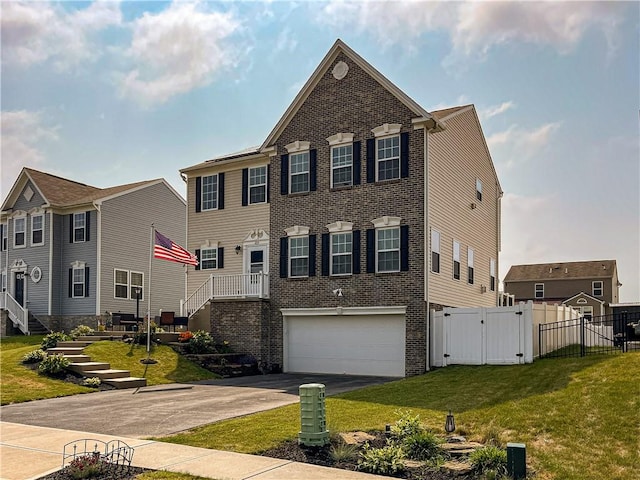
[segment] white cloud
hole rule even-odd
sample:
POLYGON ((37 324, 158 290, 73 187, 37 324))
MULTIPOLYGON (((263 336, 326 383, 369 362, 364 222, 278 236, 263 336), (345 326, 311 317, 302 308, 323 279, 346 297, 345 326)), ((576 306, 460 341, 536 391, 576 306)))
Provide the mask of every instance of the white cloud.
POLYGON ((210 83, 216 74, 235 65, 244 51, 228 41, 232 35, 241 30, 241 23, 233 13, 208 12, 202 8, 200 3, 184 3, 176 1, 167 9, 157 14, 146 13, 133 23, 133 36, 131 44, 126 53, 137 66, 120 78, 121 94, 147 105, 166 102, 171 97, 210 83))
POLYGON ((57 70, 66 70, 87 61, 92 61, 99 57, 101 51, 97 44, 91 41, 91 37, 98 32, 110 26, 120 25, 122 18, 118 2, 94 2, 84 9, 68 12, 48 2, 12 2, 0 3, 1 14, 2 62, 8 64, 26 67, 49 60, 53 61, 57 70))
POLYGON ((505 167, 510 168, 517 164, 518 161, 526 160, 533 157, 550 144, 555 133, 561 126, 561 122, 554 122, 545 124, 533 130, 525 130, 520 128, 516 125, 512 125, 506 130, 489 135, 486 140, 493 157, 496 163, 503 163, 505 167), (506 161, 500 162, 499 158, 507 158, 506 161))
POLYGON ((45 157, 41 150, 40 142, 58 140, 57 128, 44 125, 41 112, 19 111, 1 111, 1 147, 2 169, 2 191, 0 196, 4 199, 23 166, 37 167, 45 162, 45 157))
POLYGON ((481 119, 488 119, 501 114, 515 107, 515 102, 509 101, 501 104, 488 107, 479 111, 479 115, 481 119))

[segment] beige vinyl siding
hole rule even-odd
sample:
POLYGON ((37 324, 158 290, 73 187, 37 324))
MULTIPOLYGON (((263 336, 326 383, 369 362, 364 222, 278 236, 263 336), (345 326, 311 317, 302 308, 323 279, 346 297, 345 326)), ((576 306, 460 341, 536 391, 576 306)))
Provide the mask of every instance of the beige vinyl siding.
MULTIPOLYGON (((261 229, 269 234, 269 226, 270 216, 269 203, 257 204, 242 206, 242 169, 245 168, 268 165, 268 157, 239 162, 238 163, 214 166, 198 171, 189 172, 187 192, 188 204, 188 247, 191 252, 201 248, 207 240, 213 245, 216 241, 219 247, 224 247, 224 268, 219 269, 196 270, 189 266, 187 284, 188 296, 206 281, 211 274, 218 275, 243 274, 243 252, 236 254, 234 249, 236 245, 243 245, 243 241, 251 231, 261 229), (210 175, 221 172, 225 172, 225 190, 224 209, 199 212, 195 213, 195 195, 196 177, 210 175)), ((273 178, 270 183, 273 185, 273 178)))
POLYGON ((429 135, 429 184, 428 188, 429 216, 428 221, 429 227, 440 231, 440 273, 430 272, 430 255, 425 269, 429 279, 429 302, 447 306, 471 307, 476 306, 495 306, 497 302, 499 231, 499 186, 474 109, 470 109, 446 120, 447 127, 445 131, 429 135), (460 280, 453 279, 453 239, 460 243, 460 280), (467 269, 468 248, 474 249, 474 283, 469 285, 467 269), (496 291, 490 291, 490 259, 496 260, 496 291), (476 178, 482 181, 482 202, 476 198, 476 178), (486 292, 482 293, 481 286, 486 287, 486 292))
MULTIPOLYGON (((140 272, 144 274, 144 298, 140 303, 140 316, 144 315, 148 307, 149 293, 149 261, 151 249, 151 223, 160 232, 176 243, 184 246, 186 242, 185 213, 186 205, 165 183, 159 183, 104 201, 100 209, 102 238, 101 279, 101 313, 107 311, 129 313, 136 313, 136 299, 114 299, 114 269, 140 272)), ((184 266, 177 263, 153 258, 152 268, 151 297, 151 315, 157 315, 160 310, 180 312, 180 300, 184 298, 185 285, 184 266)))

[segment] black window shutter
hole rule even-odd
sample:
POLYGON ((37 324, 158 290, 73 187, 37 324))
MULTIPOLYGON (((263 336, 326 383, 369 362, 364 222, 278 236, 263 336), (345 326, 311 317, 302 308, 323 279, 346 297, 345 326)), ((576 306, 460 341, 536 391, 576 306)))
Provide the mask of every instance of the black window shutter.
POLYGON ((361 250, 360 241, 360 230, 355 230, 352 234, 352 274, 360 274, 360 254, 361 250))
POLYGON ((74 243, 74 214, 69 214, 68 219, 69 217, 69 241, 70 243, 74 243))
POLYGON ((270 201, 270 187, 271 181, 270 176, 270 165, 267 165, 267 177, 266 196, 266 200, 268 204, 270 201))
POLYGON ((280 237, 280 278, 288 278, 288 237, 280 237))
POLYGON ((242 206, 247 206, 248 204, 248 168, 244 168, 242 171, 242 206))
POLYGON ((408 236, 409 227, 406 225, 400 227, 400 250, 401 260, 400 271, 409 271, 409 235, 408 236))
POLYGON ((90 271, 89 267, 85 267, 85 290, 84 295, 85 297, 89 297, 89 291, 90 279, 89 275, 90 271))
POLYGON ((218 208, 219 210, 224 209, 225 187, 225 176, 224 172, 222 172, 218 174, 218 208))
POLYGON ((353 185, 361 185, 361 142, 357 141, 353 143, 353 185))
POLYGON ((87 211, 85 215, 85 241, 89 242, 90 238, 90 220, 91 216, 90 215, 91 211, 87 211))
POLYGON ((316 235, 309 235, 309 277, 316 276, 316 235))
POLYGON ((367 139, 366 152, 366 157, 367 179, 367 183, 375 183, 375 138, 372 139, 367 139))
POLYGON ((287 195, 289 187, 288 186, 288 177, 289 173, 288 162, 289 158, 288 154, 281 155, 281 195, 287 195))
POLYGON ((317 178, 316 174, 317 170, 317 149, 311 149, 310 152, 310 191, 316 191, 317 187, 317 178))
POLYGON ((200 268, 201 263, 200 256, 200 249, 196 249, 195 251, 195 255, 198 261, 198 263, 195 267, 195 270, 200 270, 201 266, 200 268))
POLYGON ((201 212, 201 189, 202 181, 201 177, 196 177, 195 199, 195 209, 196 213, 201 212))
POLYGON ((322 273, 321 271, 322 276, 328 276, 330 272, 329 264, 330 260, 330 233, 323 233, 321 240, 321 256, 322 254, 321 263, 321 267, 322 273))
POLYGON ((375 263, 376 265, 375 257, 376 253, 375 244, 375 229, 367 229, 367 273, 375 273, 375 263))
POLYGON ((73 295, 73 270, 71 267, 69 270, 69 277, 68 296, 71 298, 73 295))
POLYGON ((409 175, 409 132, 405 132, 401 134, 401 146, 400 150, 401 160, 400 172, 402 178, 407 178, 409 175))
POLYGON ((218 247, 217 252, 217 268, 220 269, 224 268, 224 247, 218 247))

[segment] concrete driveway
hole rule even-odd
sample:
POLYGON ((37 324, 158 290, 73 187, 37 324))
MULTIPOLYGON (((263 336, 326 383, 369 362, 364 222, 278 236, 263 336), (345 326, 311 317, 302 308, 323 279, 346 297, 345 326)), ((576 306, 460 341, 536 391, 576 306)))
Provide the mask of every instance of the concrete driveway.
MULTIPOLYGON (((395 378, 333 375, 278 374, 205 381, 192 384, 173 384, 141 388, 137 390, 115 390, 0 406, 0 417, 1 421, 32 425, 138 438, 169 435, 198 426, 298 402, 298 387, 307 383, 321 383, 325 385, 327 396, 395 380, 395 378)), ((298 421, 297 417, 291 421, 298 421)))

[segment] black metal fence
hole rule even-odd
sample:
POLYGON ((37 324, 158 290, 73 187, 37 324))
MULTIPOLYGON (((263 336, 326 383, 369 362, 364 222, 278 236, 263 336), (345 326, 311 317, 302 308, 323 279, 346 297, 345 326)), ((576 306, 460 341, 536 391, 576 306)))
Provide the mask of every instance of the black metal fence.
POLYGON ((596 354, 608 354, 621 353, 633 350, 640 350, 640 312, 625 312, 595 317, 586 317, 539 325, 538 337, 540 350, 540 358, 582 356, 596 354))

